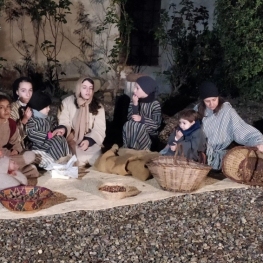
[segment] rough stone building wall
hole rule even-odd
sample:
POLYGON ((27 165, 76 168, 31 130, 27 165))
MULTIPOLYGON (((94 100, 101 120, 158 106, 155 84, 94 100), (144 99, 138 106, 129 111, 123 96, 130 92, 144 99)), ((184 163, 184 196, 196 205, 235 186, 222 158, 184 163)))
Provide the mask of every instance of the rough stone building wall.
MULTIPOLYGON (((107 0, 97 2, 90 0, 84 0, 80 2, 84 5, 85 12, 88 16, 91 22, 90 29, 85 32, 85 36, 89 39, 91 45, 87 50, 86 54, 90 59, 83 60, 80 54, 78 38, 79 38, 80 34, 75 34, 74 31, 82 26, 77 23, 77 8, 79 1, 75 0, 72 0, 71 13, 66 16, 67 23, 63 25, 63 37, 60 29, 58 32, 58 42, 61 43, 61 49, 57 57, 62 66, 61 71, 65 72, 66 76, 61 78, 66 78, 71 80, 77 78, 81 75, 100 76, 103 70, 103 59, 98 64, 94 63, 92 68, 86 65, 93 60, 95 54, 102 53, 94 59, 97 59, 104 56, 101 54, 106 50, 102 50, 107 46, 108 50, 112 47, 114 37, 118 35, 118 30, 114 27, 112 27, 106 32, 110 34, 96 35, 95 30, 99 23, 102 22, 105 16, 105 11, 109 5, 109 1, 107 0)), ((23 18, 13 22, 12 25, 6 21, 6 15, 3 11, 0 20, 1 29, 0 32, 0 56, 6 59, 5 67, 12 69, 15 63, 23 64, 23 57, 15 47, 18 44, 16 43, 24 38, 29 45, 33 45, 29 49, 33 61, 41 67, 46 63, 46 59, 36 42, 36 32, 28 16, 24 16, 23 18)), ((54 42, 48 22, 44 30, 40 30, 38 42, 40 45, 45 39, 54 42)))
MULTIPOLYGON (((63 25, 63 30, 65 35, 58 58, 62 66, 61 71, 65 71, 66 75, 61 77, 64 79, 63 84, 66 89, 70 89, 77 78, 81 75, 88 75, 103 79, 111 79, 113 75, 108 73, 108 76, 101 74, 104 70, 103 59, 98 63, 93 65, 92 69, 84 64, 81 60, 77 46, 79 45, 78 41, 78 37, 73 31, 80 27, 76 22, 78 0, 72 0, 71 13, 67 15, 67 24, 63 25)), ((24 28, 25 41, 34 46, 36 41, 32 24, 28 18, 21 20, 17 23, 14 23, 12 29, 7 21, 4 12, 0 19, 1 30, 0 31, 0 56, 8 60, 5 66, 11 69, 15 63, 23 63, 21 54, 17 51, 16 51, 11 42, 14 44, 21 39, 21 30, 18 28, 24 28)), ((91 28, 94 30, 98 24, 100 22, 105 18, 105 11, 109 4, 109 0, 98 1, 86 0, 81 0, 82 3, 85 9, 85 13, 89 14, 90 21, 92 21, 91 28)), ((91 29, 88 33, 92 42, 92 46, 89 51, 92 59, 92 54, 98 54, 99 46, 101 45, 105 47, 107 44, 108 50, 112 46, 114 37, 118 35, 116 28, 110 28, 108 41, 106 41, 107 35, 100 36, 96 35, 91 29)), ((159 65, 155 67, 146 67, 143 69, 143 73, 148 74, 157 80, 157 81, 162 88, 162 92, 169 92, 169 84, 164 82, 163 78, 158 76, 157 72, 161 72, 168 68, 168 64, 165 58, 161 56, 159 60, 159 65)), ((208 8, 210 17, 210 27, 212 27, 214 6, 214 0, 195 0, 197 5, 203 5, 208 8)), ((30 48, 33 60, 38 63, 38 65, 43 66, 46 60, 39 48, 34 49, 30 48)), ((179 3, 181 0, 162 0, 162 8, 167 9, 171 3, 179 3)), ((132 89, 132 84, 127 82, 122 85, 126 88, 127 93, 130 93, 132 89)), ((50 30, 45 30, 46 38, 52 41, 52 37, 50 37, 50 30)), ((43 34, 40 34, 39 44, 43 41, 43 34)), ((124 80, 127 74, 123 71, 122 77, 124 80)), ((130 72, 128 68, 126 72, 130 72)))

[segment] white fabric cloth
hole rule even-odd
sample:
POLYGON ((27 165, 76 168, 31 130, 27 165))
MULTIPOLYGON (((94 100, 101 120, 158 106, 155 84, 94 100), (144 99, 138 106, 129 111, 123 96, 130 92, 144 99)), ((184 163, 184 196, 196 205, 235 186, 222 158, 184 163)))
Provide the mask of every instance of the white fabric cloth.
POLYGON ((23 185, 27 185, 27 179, 21 172, 17 171, 16 170, 16 175, 10 175, 6 173, 0 173, 0 190, 1 190, 12 187, 18 186, 22 184, 23 185))
POLYGON ((76 154, 78 161, 78 166, 82 166, 88 163, 88 164, 92 166, 100 155, 101 155, 101 148, 99 145, 95 144, 93 146, 88 148, 88 150, 84 151, 82 150, 78 147, 76 147, 76 154))
POLYGON ((39 150, 32 150, 32 152, 34 152, 36 157, 35 159, 35 163, 39 165, 38 166, 45 169, 46 167, 52 163, 56 162, 55 161, 50 154, 47 153, 43 151, 39 150))

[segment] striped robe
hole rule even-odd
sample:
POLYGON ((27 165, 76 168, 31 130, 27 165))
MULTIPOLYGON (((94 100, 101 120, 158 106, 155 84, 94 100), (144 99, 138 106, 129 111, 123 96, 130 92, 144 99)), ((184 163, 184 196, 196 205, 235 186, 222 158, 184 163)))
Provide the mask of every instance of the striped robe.
POLYGON ((222 162, 223 158, 227 151, 226 148, 234 141, 239 144, 247 146, 254 146, 258 145, 263 144, 263 136, 257 129, 252 126, 248 124, 243 120, 241 118, 228 102, 225 102, 220 110, 217 114, 214 114, 213 111, 207 108, 205 111, 205 116, 202 121, 203 125, 203 129, 205 134, 207 138, 207 151, 208 165, 212 165, 213 169, 219 170, 222 166, 222 162))
POLYGON ((147 103, 141 102, 139 103, 138 112, 135 109, 132 102, 130 103, 128 111, 128 117, 127 115, 128 121, 124 124, 123 131, 123 148, 131 148, 139 150, 150 150, 151 144, 151 140, 150 135, 157 135, 159 131, 157 131, 161 124, 162 119, 161 114, 161 109, 160 104, 157 100, 147 103), (140 122, 133 121, 131 117, 134 114, 138 114, 143 117, 140 122))
POLYGON ((49 140, 47 137, 48 132, 53 130, 54 126, 52 122, 54 117, 49 116, 45 118, 31 117, 27 123, 26 126, 28 137, 33 144, 32 149, 35 153, 37 157, 38 162, 41 167, 45 167, 52 162, 57 160, 61 157, 63 157, 69 154, 69 148, 65 136, 55 136, 49 140), (44 160, 39 160, 42 158, 44 160))

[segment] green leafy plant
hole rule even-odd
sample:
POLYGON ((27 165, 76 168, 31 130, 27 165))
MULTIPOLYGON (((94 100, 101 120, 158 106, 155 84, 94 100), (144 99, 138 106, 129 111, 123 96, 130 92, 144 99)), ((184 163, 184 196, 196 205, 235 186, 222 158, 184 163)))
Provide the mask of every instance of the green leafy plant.
POLYGON ((262 18, 263 8, 263 2, 259 0, 252 1, 246 0, 217 0, 215 4, 216 10, 216 27, 218 31, 222 48, 223 48, 223 58, 224 82, 227 89, 235 88, 239 90, 240 94, 250 98, 258 100, 262 99, 263 93, 263 69, 262 65, 263 59, 263 51, 262 47, 263 37, 263 22, 262 18))
POLYGON ((78 41, 74 41, 66 35, 64 33, 64 36, 73 46, 79 50, 79 54, 71 59, 73 63, 77 68, 79 74, 81 75, 85 72, 87 66, 91 71, 92 75, 96 77, 96 78, 100 78, 98 71, 99 67, 96 63, 96 55, 94 51, 94 32, 92 28, 92 22, 90 16, 85 9, 83 2, 78 1, 76 5, 77 14, 76 21, 78 28, 73 31, 73 33, 78 41))
POLYGON ((66 73, 60 72, 61 65, 57 57, 61 49, 64 38, 63 33, 63 24, 67 24, 66 15, 71 13, 70 10, 70 6, 72 3, 68 0, 61 0, 57 1, 49 0, 38 0, 34 1, 34 5, 30 11, 30 15, 33 21, 36 21, 37 27, 38 28, 42 29, 44 40, 42 43, 39 43, 40 49, 46 58, 47 60, 47 65, 46 76, 50 83, 52 83, 54 87, 54 90, 59 89, 59 74, 64 75, 66 73), (46 26, 51 31, 52 41, 46 38, 46 26))
POLYGON ((160 46, 169 66, 162 73, 172 85, 172 91, 171 95, 175 95, 182 88, 186 89, 190 92, 202 81, 209 78, 214 78, 220 59, 220 47, 216 32, 209 30, 208 23, 209 14, 207 9, 203 6, 195 7, 192 0, 182 0, 180 3, 180 10, 175 4, 171 4, 168 10, 162 10, 160 18, 160 23, 155 32, 155 37, 159 42, 160 46))
MULTIPOLYGON (((4 69, 4 67, 5 69, 4 64, 1 63, 8 61, 2 57, 0 57, 0 70, 4 69)), ((1 78, 1 73, 0 76, 1 78)))
POLYGON ((114 93, 115 96, 119 88, 119 84, 120 80, 121 72, 127 64, 129 54, 130 46, 130 35, 133 28, 133 23, 131 19, 125 9, 125 5, 128 0, 111 0, 108 8, 107 8, 104 20, 100 23, 96 29, 96 34, 101 35, 106 35, 106 38, 104 42, 101 42, 101 45, 97 46, 100 55, 97 59, 101 64, 105 70, 101 74, 106 74, 113 71, 115 75, 113 79, 116 81, 114 93), (119 33, 113 40, 113 44, 110 48, 109 42, 112 37, 110 33, 112 28, 116 28, 119 33))
POLYGON ((32 65, 35 69, 40 67, 36 64, 39 48, 46 58, 46 62, 44 76, 54 87, 54 91, 59 88, 59 75, 64 74, 61 70, 61 64, 57 58, 62 46, 64 38, 63 35, 63 24, 67 23, 66 17, 70 12, 70 6, 72 3, 68 0, 60 0, 56 1, 50 0, 9 0, 5 8, 7 20, 10 23, 11 33, 17 24, 21 32, 21 39, 15 43, 12 33, 10 36, 10 41, 13 46, 19 53, 21 55, 24 62, 22 65, 17 64, 15 67, 21 74, 23 68, 23 71, 27 71, 27 76, 32 70, 32 65), (26 17, 30 18, 35 39, 34 45, 28 43, 25 32, 26 26, 24 23, 26 17), (46 33, 50 31, 50 35, 46 33))

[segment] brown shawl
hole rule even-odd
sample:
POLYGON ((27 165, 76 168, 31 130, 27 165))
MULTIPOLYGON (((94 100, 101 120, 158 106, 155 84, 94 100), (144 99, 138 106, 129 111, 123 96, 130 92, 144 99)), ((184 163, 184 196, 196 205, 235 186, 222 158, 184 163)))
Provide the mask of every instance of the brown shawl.
POLYGON ((85 78, 85 77, 78 79, 76 86, 75 95, 77 100, 77 104, 79 108, 76 113, 73 120, 74 132, 74 139, 78 145, 82 141, 84 137, 84 136, 89 130, 89 105, 91 102, 93 98, 94 91, 89 100, 86 100, 82 98, 80 92, 82 83, 85 78))

